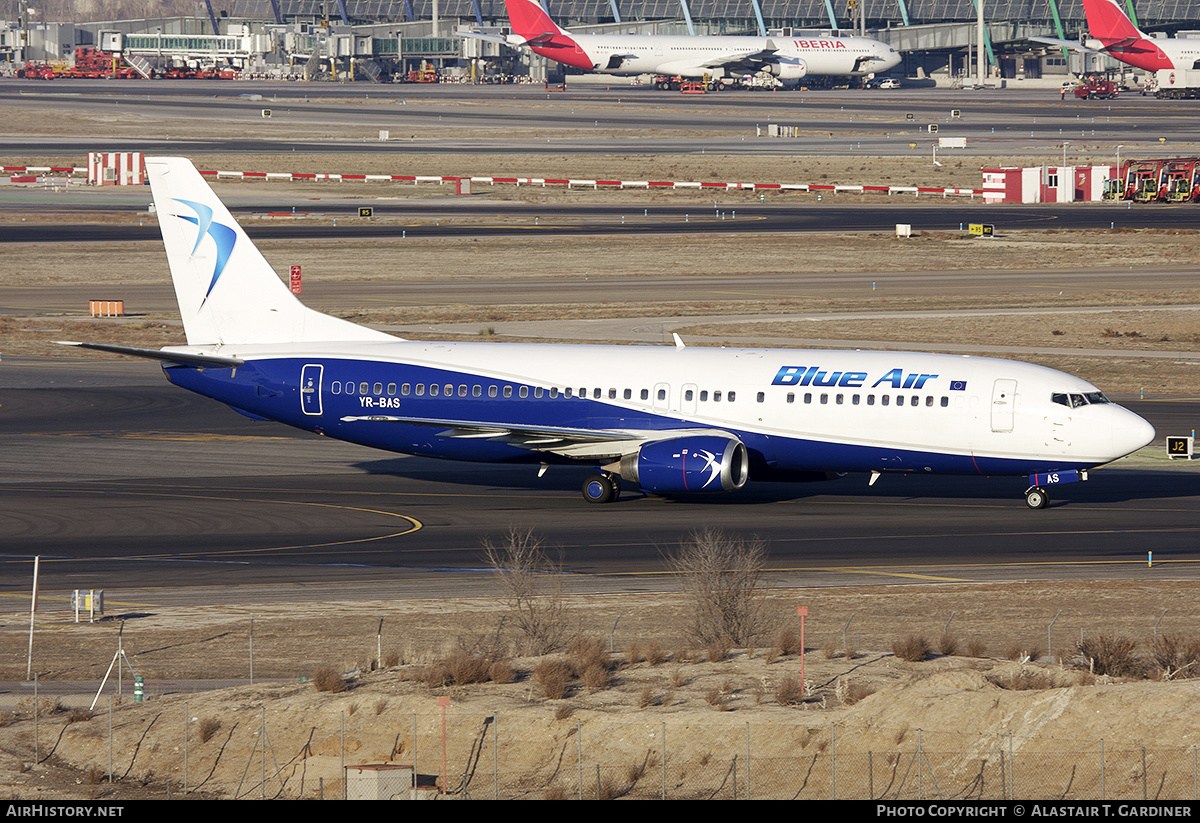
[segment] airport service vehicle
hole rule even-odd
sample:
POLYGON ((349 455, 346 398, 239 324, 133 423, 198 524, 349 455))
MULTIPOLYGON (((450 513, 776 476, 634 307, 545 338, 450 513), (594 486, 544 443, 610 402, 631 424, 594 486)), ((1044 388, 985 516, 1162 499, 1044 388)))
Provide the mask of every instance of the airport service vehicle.
POLYGON ((75 48, 74 57, 74 65, 63 73, 63 76, 75 78, 107 79, 135 79, 139 76, 137 71, 120 59, 115 59, 112 54, 103 52, 93 47, 80 46, 75 48))
POLYGON ((588 71, 619 76, 660 75, 694 80, 766 72, 788 86, 795 86, 807 75, 867 76, 899 64, 901 56, 889 45, 871 38, 831 36, 807 37, 711 36, 608 34, 593 35, 573 34, 557 26, 536 0, 506 0, 505 5, 513 32, 506 37, 465 32, 461 34, 530 50, 551 60, 588 71))
POLYGON ((901 86, 900 82, 892 78, 885 78, 879 82, 877 88, 884 90, 899 89, 901 86))
POLYGON ((1156 72, 1155 83, 1155 97, 1162 99, 1194 99, 1200 96, 1200 70, 1186 69, 1163 69, 1156 72))
POLYGON ((1110 80, 1095 78, 1089 78, 1077 85, 1072 92, 1077 99, 1113 99, 1117 97, 1119 91, 1117 85, 1110 80))
POLYGON ((1108 54, 1124 63, 1153 72, 1165 69, 1196 69, 1200 60, 1200 39, 1182 38, 1152 38, 1137 28, 1115 0, 1082 0, 1090 36, 1082 42, 1032 36, 1031 40, 1083 52, 1098 52, 1108 54))
POLYGON ((1163 187, 1162 178, 1165 165, 1167 161, 1161 160, 1128 161, 1123 170, 1124 184, 1124 195, 1123 199, 1136 202, 1152 202, 1159 199, 1159 194, 1163 187))
POLYGON ((16 71, 17 78, 30 79, 49 80, 54 79, 57 75, 53 67, 49 65, 34 62, 30 62, 16 71))
POLYGON ((309 309, 293 295, 187 159, 146 157, 146 166, 188 344, 153 350, 74 342, 70 345, 160 360, 169 382, 222 402, 255 419, 272 420, 339 439, 400 453, 513 465, 579 464, 593 468, 581 488, 587 502, 608 503, 625 487, 665 495, 736 491, 751 480, 810 481, 861 471, 873 483, 886 473, 1029 476, 1026 504, 1033 509, 1047 506, 1047 486, 1086 479, 1088 470, 1137 450, 1154 439, 1149 423, 1109 400, 1093 385, 1069 374, 1021 362, 930 353, 689 347, 676 334, 674 344, 656 347, 408 341, 309 309))

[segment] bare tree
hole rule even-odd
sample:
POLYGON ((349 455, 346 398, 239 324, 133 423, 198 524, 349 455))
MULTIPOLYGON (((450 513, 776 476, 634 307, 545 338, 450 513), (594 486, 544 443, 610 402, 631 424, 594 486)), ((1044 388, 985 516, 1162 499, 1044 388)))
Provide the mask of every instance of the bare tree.
POLYGON ((690 629, 691 639, 703 645, 722 642, 742 646, 751 644, 764 630, 764 616, 758 590, 766 559, 766 544, 758 538, 746 540, 729 536, 719 529, 705 528, 692 532, 667 559, 670 569, 680 576, 683 589, 690 602, 692 612, 690 629))
POLYGON ((500 582, 509 611, 508 616, 522 638, 523 653, 542 655, 561 649, 570 637, 563 600, 561 561, 551 560, 546 551, 543 540, 530 529, 521 530, 513 528, 498 543, 487 537, 483 543, 486 559, 500 582))

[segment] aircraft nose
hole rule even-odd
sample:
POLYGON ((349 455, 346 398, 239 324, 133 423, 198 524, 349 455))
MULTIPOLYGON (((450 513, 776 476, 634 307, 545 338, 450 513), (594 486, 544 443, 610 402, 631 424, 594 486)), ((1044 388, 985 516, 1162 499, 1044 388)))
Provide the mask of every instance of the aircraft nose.
POLYGON ((1113 411, 1118 413, 1113 416, 1112 427, 1112 434, 1113 452, 1118 457, 1130 454, 1145 446, 1154 440, 1156 433, 1152 425, 1136 414, 1118 406, 1114 406, 1113 411))

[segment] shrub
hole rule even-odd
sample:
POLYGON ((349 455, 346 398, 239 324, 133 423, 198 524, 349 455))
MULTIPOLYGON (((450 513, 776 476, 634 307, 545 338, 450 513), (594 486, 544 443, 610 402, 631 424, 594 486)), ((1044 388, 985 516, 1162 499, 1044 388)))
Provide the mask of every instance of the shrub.
POLYGON ((690 639, 706 646, 713 642, 746 647, 762 632, 764 617, 758 586, 766 563, 766 544, 760 540, 745 540, 729 537, 719 530, 706 528, 691 533, 667 559, 670 569, 678 575, 690 607, 690 639))
POLYGON ((705 693, 704 698, 706 703, 716 709, 723 711, 728 710, 729 706, 729 702, 727 696, 718 688, 711 688, 705 693))
POLYGON ((776 702, 784 706, 796 705, 804 701, 804 691, 803 684, 795 677, 788 675, 776 686, 775 693, 776 702))
POLYGON ((707 661, 715 663, 724 661, 730 653, 730 649, 727 643, 719 641, 713 641, 708 644, 706 648, 707 661))
POLYGON ((975 658, 982 658, 987 656, 987 646, 982 640, 976 639, 972 639, 967 642, 966 652, 967 656, 975 658))
POLYGON ((600 638, 585 637, 581 636, 573 639, 568 646, 568 657, 576 675, 579 676, 589 668, 601 667, 607 670, 610 662, 605 643, 600 638))
POLYGON ((894 643, 892 649, 895 656, 909 662, 920 662, 926 660, 931 654, 931 648, 929 643, 924 637, 910 636, 894 643))
POLYGON ((775 643, 775 647, 780 655, 794 655, 802 652, 799 635, 795 630, 789 627, 783 627, 777 633, 775 643))
POLYGON ((339 693, 346 690, 347 684, 341 673, 331 666, 322 666, 316 670, 312 679, 315 687, 319 692, 339 693))
POLYGON ((501 685, 510 684, 515 682, 517 678, 517 674, 510 661, 506 660, 499 660, 492 663, 489 668, 489 676, 492 682, 501 685))
POLYGON ((522 638, 525 651, 534 655, 541 655, 562 649, 567 635, 567 624, 561 584, 561 563, 550 559, 542 539, 531 530, 512 529, 500 542, 485 540, 483 545, 487 563, 496 576, 508 607, 508 616, 522 638))
POLYGON ((1142 668, 1135 652, 1138 642, 1130 638, 1105 634, 1101 634, 1098 638, 1082 640, 1078 645, 1078 649, 1088 670, 1096 674, 1115 676, 1122 676, 1138 674, 1142 668))
POLYGON ((480 655, 472 655, 460 650, 456 650, 451 652, 443 662, 450 675, 451 682, 457 685, 462 685, 486 682, 489 678, 489 672, 492 661, 480 655))
POLYGON ((953 656, 959 654, 959 642, 956 636, 949 634, 943 634, 940 639, 938 647, 938 653, 943 656, 953 656))
POLYGON ((1167 634, 1157 637, 1151 653, 1155 665, 1165 679, 1171 679, 1184 672, 1189 676, 1195 676, 1200 668, 1200 641, 1177 634, 1167 634))
POLYGON ((199 720, 199 726, 200 740, 202 743, 207 742, 214 736, 221 726, 220 721, 214 717, 207 717, 199 720))
POLYGON ((572 679, 572 673, 570 665, 564 660, 560 658, 551 658, 543 661, 536 666, 533 672, 534 679, 541 689, 545 698, 550 699, 561 699, 566 696, 572 679))
POLYGON ((611 676, 608 667, 597 663, 593 663, 586 668, 582 673, 581 678, 586 688, 591 692, 595 692, 608 688, 611 683, 611 676))

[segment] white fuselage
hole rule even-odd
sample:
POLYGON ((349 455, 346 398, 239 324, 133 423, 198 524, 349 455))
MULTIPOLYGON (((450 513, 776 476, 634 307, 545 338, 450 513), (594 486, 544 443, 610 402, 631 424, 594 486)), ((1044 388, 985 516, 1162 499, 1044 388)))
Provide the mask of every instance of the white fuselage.
POLYGON ((800 61, 805 75, 858 76, 889 70, 900 62, 900 54, 886 44, 869 38, 853 37, 826 37, 798 38, 739 36, 574 35, 570 36, 579 49, 565 55, 559 50, 533 49, 546 56, 599 73, 626 76, 657 74, 698 78, 706 74, 717 78, 728 74, 751 73, 759 69, 751 66, 739 71, 733 64, 742 56, 774 51, 775 56, 786 61, 800 61))
MULTIPOLYGON (((1144 420, 1102 397, 1094 386, 1071 375, 1030 364, 990 358, 899 352, 397 342, 322 345, 224 347, 223 354, 248 361, 234 373, 179 370, 188 380, 175 381, 255 414, 379 448, 463 459, 502 460, 537 459, 537 449, 510 450, 480 439, 457 441, 437 434, 458 424, 507 430, 538 427, 659 437, 675 430, 726 432, 747 444, 757 466, 782 471, 892 471, 971 474, 1021 474, 1097 466, 1134 451, 1154 437, 1144 420), (315 375, 316 398, 298 393, 303 367, 315 375)), ((583 442, 547 450, 561 458, 601 459, 619 454, 629 446, 583 442)))

